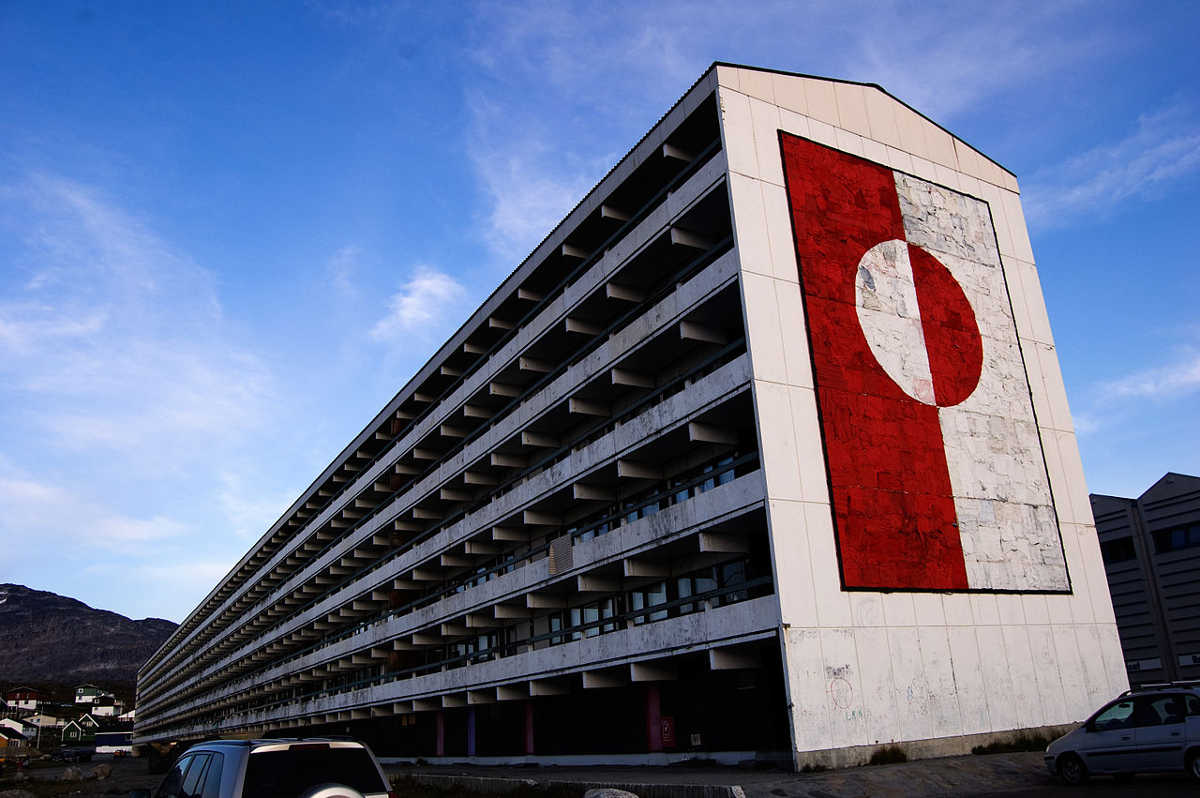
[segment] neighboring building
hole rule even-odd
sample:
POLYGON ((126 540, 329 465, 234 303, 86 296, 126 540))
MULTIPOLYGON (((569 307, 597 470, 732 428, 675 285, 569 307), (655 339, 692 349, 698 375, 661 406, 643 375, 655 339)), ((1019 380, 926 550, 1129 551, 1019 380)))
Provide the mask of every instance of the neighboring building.
POLYGON ((99 703, 103 698, 111 699, 115 698, 113 694, 94 685, 87 684, 76 687, 75 694, 75 703, 94 704, 99 703))
POLYGON ((0 726, 0 761, 25 757, 31 751, 29 742, 22 734, 7 727, 0 726))
POLYGON ((117 720, 132 725, 136 719, 136 709, 130 709, 130 710, 121 714, 117 718, 117 720))
POLYGON ((0 718, 0 726, 20 734, 27 739, 34 739, 38 731, 38 726, 26 720, 5 717, 7 718, 0 718))
POLYGON ((67 721, 65 715, 53 715, 45 713, 40 713, 28 716, 24 719, 43 729, 58 729, 63 727, 67 721))
POLYGON ((222 735, 356 734, 382 755, 450 759, 659 763, 682 758, 784 757, 793 764, 863 762, 878 745, 899 743, 913 756, 963 751, 1013 729, 1058 729, 1128 687, 1072 424, 1013 175, 876 86, 715 64, 551 233, 321 474, 145 664, 139 674, 137 741, 193 740, 222 735))
POLYGON ((76 720, 71 720, 62 728, 61 739, 63 744, 77 744, 81 742, 90 731, 76 720))
POLYGON ((130 728, 123 730, 110 730, 106 729, 96 732, 94 742, 96 754, 109 754, 119 756, 133 753, 132 742, 133 732, 130 728))
POLYGON ((1090 497, 1130 682, 1135 684, 1200 679, 1200 478, 1169 472, 1137 499, 1094 494, 1090 497))
POLYGON ((92 706, 90 713, 97 718, 104 717, 113 718, 120 714, 123 710, 123 703, 116 699, 111 695, 106 695, 97 699, 92 706))
POLYGON ((31 714, 31 710, 20 709, 13 705, 8 704, 6 700, 0 699, 0 717, 10 718, 13 717, 22 717, 31 714))
POLYGON ((101 723, 89 714, 85 714, 76 719, 68 722, 62 728, 61 738, 64 745, 70 743, 84 743, 92 741, 101 723))
POLYGON ((41 691, 28 687, 18 687, 8 691, 5 695, 5 702, 12 708, 29 711, 39 711, 49 696, 41 691))

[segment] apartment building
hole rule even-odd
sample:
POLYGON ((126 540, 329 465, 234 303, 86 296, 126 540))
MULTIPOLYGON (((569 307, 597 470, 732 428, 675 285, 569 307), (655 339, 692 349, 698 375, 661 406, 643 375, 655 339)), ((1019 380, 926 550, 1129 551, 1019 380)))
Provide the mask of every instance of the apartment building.
POLYGON ((1013 174, 876 86, 715 63, 500 286, 274 524, 139 671, 136 739, 141 743, 240 735, 355 734, 385 756, 505 761, 662 763, 692 757, 836 764, 862 761, 880 744, 899 743, 913 755, 958 751, 1011 731, 1076 722, 1127 684, 1072 425, 1013 174))
POLYGON ((1136 499, 1097 494, 1090 496, 1128 675, 1130 683, 1141 684, 1178 680, 1200 680, 1200 478, 1170 471, 1136 499))

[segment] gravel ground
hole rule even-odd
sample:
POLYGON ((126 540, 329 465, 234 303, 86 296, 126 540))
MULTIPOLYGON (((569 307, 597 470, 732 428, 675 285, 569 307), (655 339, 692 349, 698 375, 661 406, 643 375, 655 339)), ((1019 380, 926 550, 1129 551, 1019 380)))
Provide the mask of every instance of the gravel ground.
POLYGON ((85 780, 69 782, 60 780, 68 766, 60 765, 48 768, 35 768, 27 771, 28 779, 20 782, 15 781, 12 771, 6 771, 0 779, 0 798, 4 798, 8 790, 22 790, 39 798, 46 796, 78 796, 82 798, 98 798, 102 796, 125 796, 131 789, 154 789, 162 779, 163 774, 149 774, 147 768, 147 760, 137 758, 95 759, 77 765, 85 780), (104 779, 89 778, 99 764, 111 765, 112 769, 111 775, 104 779))

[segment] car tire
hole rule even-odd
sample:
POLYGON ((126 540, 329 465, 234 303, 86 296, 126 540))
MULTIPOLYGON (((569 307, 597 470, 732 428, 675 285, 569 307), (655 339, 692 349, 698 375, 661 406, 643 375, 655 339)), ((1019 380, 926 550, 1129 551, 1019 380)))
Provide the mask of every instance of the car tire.
POLYGON ((1086 783, 1089 775, 1083 762, 1076 754, 1068 753, 1059 757, 1056 766, 1056 770, 1059 778, 1065 785, 1076 786, 1086 783))
POLYGON ((1186 762, 1186 769, 1193 781, 1200 782, 1200 750, 1193 750, 1187 755, 1186 762))

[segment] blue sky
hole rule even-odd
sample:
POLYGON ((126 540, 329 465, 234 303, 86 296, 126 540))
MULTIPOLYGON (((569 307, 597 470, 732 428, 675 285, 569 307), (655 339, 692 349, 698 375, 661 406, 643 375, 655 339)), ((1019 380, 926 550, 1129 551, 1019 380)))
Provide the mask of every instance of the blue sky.
POLYGON ((716 59, 878 83, 1017 173, 1091 490, 1136 496, 1167 470, 1200 473, 1200 272, 1194 240, 1200 208, 1200 56, 1193 40, 1200 12, 1192 3, 867 3, 627 2, 535 4, 8 2, 0 8, 0 579, 58 592, 135 617, 181 618, 528 251, 716 59))

